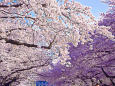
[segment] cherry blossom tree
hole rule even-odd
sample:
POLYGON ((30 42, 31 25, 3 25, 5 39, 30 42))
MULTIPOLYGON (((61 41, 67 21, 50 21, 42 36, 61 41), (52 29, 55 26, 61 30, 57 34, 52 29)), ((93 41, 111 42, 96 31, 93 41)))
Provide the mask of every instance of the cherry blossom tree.
MULTIPOLYGON (((67 61, 70 62, 67 66, 62 65, 58 64, 56 66, 52 65, 53 69, 47 72, 44 72, 42 78, 57 86, 98 86, 96 85, 103 86, 114 86, 115 84, 115 48, 115 41, 113 41, 109 39, 105 36, 98 34, 96 30, 95 32, 91 37, 93 40, 93 42, 89 42, 84 44, 81 43, 80 42, 76 48, 71 42, 70 45, 71 46, 69 49, 71 59, 67 61), (92 48, 93 48, 94 49, 89 49, 92 48), (92 44, 92 47, 91 46, 92 44)), ((109 32, 110 31, 114 36, 114 29, 115 31, 114 22, 114 1, 110 1, 107 3, 112 4, 113 4, 113 6, 107 14, 104 14, 101 21, 99 21, 99 25, 103 26, 110 26, 109 32)))
POLYGON ((109 1, 106 0, 105 3, 109 3, 108 4, 110 8, 109 11, 107 11, 104 15, 104 12, 101 16, 103 17, 100 19, 99 25, 101 25, 102 27, 102 25, 106 26, 110 26, 111 27, 109 31, 111 31, 114 36, 115 34, 115 6, 114 8, 115 4, 115 1, 113 0, 107 0, 109 1))
POLYGON ((96 84, 100 84, 98 85, 103 86, 105 84, 109 86, 114 86, 115 72, 115 57, 114 59, 115 53, 115 42, 110 40, 107 38, 103 36, 98 34, 99 35, 95 35, 94 39, 95 40, 91 43, 90 42, 83 45, 84 44, 78 44, 78 46, 76 47, 71 44, 70 44, 71 46, 69 50, 70 54, 71 60, 67 61, 71 63, 71 65, 65 66, 58 64, 56 66, 52 65, 53 69, 49 71, 43 73, 44 76, 42 76, 43 79, 48 81, 53 84, 57 86, 95 86, 96 84), (93 48, 91 51, 90 48, 90 44, 93 44, 93 48))
MULTIPOLYGON (((104 55, 110 52, 96 49, 105 43, 105 42, 95 44, 95 39, 91 36, 99 36, 94 34, 99 34, 107 38, 108 41, 114 41, 114 35, 109 31, 109 27, 103 26, 99 26, 97 20, 96 22, 94 18, 90 11, 90 8, 82 5, 78 2, 66 0, 29 0, 2 0, 0 3, 0 45, 0 86, 10 86, 8 85, 17 86, 30 86, 26 82, 38 80, 44 80, 48 81, 52 84, 54 84, 57 86, 69 86, 76 85, 77 82, 84 82, 81 84, 86 84, 89 79, 93 84, 93 80, 99 76, 91 75, 98 72, 91 73, 94 69, 99 71, 101 74, 108 75, 105 77, 111 77, 105 71, 103 67, 96 64, 101 64, 103 59, 95 55, 95 53, 103 53, 100 55, 104 55), (95 60, 100 61, 95 63, 95 60), (101 67, 96 69, 95 67, 101 67), (72 45, 74 47, 71 49, 72 45), (74 49, 77 50, 78 51, 74 51, 74 49)), ((105 63, 109 58, 104 60, 105 63)), ((113 50, 110 51, 113 52, 113 50)), ((113 80, 110 81, 113 82, 113 80)))

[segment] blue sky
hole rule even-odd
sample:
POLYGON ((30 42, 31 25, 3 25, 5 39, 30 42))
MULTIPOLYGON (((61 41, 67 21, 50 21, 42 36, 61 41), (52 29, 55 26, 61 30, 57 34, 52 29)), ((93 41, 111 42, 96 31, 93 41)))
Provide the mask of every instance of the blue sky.
POLYGON ((100 14, 100 13, 104 12, 105 13, 108 9, 108 5, 104 3, 101 2, 101 0, 77 0, 75 1, 79 2, 84 5, 89 6, 92 8, 91 11, 96 18, 97 20, 99 18, 100 14))

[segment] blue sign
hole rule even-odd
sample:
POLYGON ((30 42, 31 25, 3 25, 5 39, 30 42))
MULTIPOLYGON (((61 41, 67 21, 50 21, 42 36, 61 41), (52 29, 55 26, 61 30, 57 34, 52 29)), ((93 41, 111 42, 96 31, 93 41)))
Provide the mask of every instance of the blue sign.
POLYGON ((36 81, 36 86, 48 86, 48 82, 44 81, 36 81))
POLYGON ((36 81, 30 85, 33 86, 50 86, 52 85, 48 85, 50 84, 46 81, 36 81))

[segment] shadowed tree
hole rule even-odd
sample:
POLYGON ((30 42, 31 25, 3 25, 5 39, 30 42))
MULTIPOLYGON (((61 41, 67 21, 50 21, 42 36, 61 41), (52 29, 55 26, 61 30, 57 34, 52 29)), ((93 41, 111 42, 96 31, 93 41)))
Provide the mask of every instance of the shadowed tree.
MULTIPOLYGON (((14 0, 3 0, 0 4, 0 78, 0 85, 5 86, 29 86, 29 82, 39 80, 44 80, 48 81, 52 84, 54 84, 57 86, 70 86, 78 84, 86 85, 96 81, 92 79, 100 80, 96 78, 101 77, 102 73, 104 77, 105 71, 108 75, 108 72, 101 64, 109 60, 108 59, 113 61, 111 57, 103 59, 109 55, 113 55, 114 49, 114 45, 111 49, 109 48, 105 49, 103 45, 107 45, 107 43, 113 44, 114 42, 114 35, 108 30, 109 28, 105 26, 99 26, 97 20, 96 22, 94 18, 90 11, 90 8, 84 6, 79 3, 74 1, 70 2, 69 0, 64 0, 64 5, 62 0, 58 0, 58 2, 55 0, 18 0, 14 2, 14 0), (106 38, 97 38, 102 36, 106 38), (107 39, 106 44, 104 41, 107 39), (94 62, 97 60, 99 62, 94 62), (86 81, 89 79, 91 81, 86 81), (100 76, 98 76, 98 72, 99 74, 100 76), (100 36, 96 35, 99 34, 100 36), (96 40, 96 45, 95 43, 96 40), (98 49, 101 48, 103 49, 98 49)), ((113 75, 109 75, 109 76, 113 77, 113 75)), ((110 64, 112 63, 107 63, 110 64)))

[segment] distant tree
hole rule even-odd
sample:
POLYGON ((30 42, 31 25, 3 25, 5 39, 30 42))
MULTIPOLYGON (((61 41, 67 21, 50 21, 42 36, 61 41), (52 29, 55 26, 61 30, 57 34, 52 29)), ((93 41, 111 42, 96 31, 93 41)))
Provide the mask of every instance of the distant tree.
MULTIPOLYGON (((53 0, 3 0, 0 4, 0 86, 25 86, 29 86, 28 82, 32 81, 41 80, 46 80, 53 84, 57 86, 70 86, 78 84, 80 82, 86 86, 87 81, 86 80, 90 79, 93 84, 93 79, 97 79, 97 70, 104 75, 108 74, 105 69, 101 64, 103 59, 105 63, 108 59, 104 59, 104 55, 113 53, 113 47, 108 51, 109 48, 105 49, 99 50, 101 44, 103 45, 109 42, 105 43, 105 39, 102 41, 97 42, 98 45, 95 44, 93 49, 93 43, 96 39, 92 38, 92 36, 96 36, 99 41, 97 33, 106 38, 111 44, 114 40, 114 35, 108 30, 109 28, 105 26, 99 26, 98 23, 90 12, 90 8, 84 6, 79 3, 74 1, 64 0, 57 0, 59 1, 53 0), (98 66, 96 60, 101 62, 98 66)), ((105 77, 112 77, 110 75, 105 77)))
POLYGON ((99 22, 99 25, 103 26, 102 25, 111 27, 109 31, 111 31, 114 36, 115 34, 115 0, 104 0, 106 1, 104 2, 108 4, 110 9, 105 13, 102 13, 101 17, 102 15, 102 17, 99 22))

